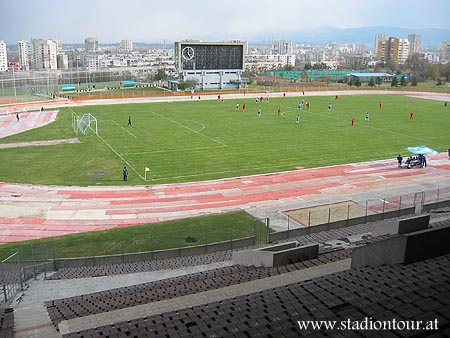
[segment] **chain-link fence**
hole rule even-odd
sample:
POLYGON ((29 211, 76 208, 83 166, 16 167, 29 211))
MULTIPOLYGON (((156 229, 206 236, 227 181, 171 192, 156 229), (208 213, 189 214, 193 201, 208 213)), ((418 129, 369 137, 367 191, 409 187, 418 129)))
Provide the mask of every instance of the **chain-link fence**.
POLYGON ((283 211, 286 216, 286 230, 281 231, 274 233, 268 235, 268 242, 291 238, 322 231, 371 222, 414 214, 418 214, 435 209, 450 206, 450 188, 442 188, 442 189, 406 194, 398 196, 381 197, 377 199, 371 199, 361 203, 349 200, 336 203, 288 210, 283 211))
POLYGON ((450 188, 446 188, 435 190, 408 194, 397 196, 382 197, 375 199, 371 199, 361 203, 349 200, 336 203, 289 210, 283 212, 287 215, 287 229, 302 227, 306 227, 358 218, 370 218, 371 215, 383 216, 389 213, 391 218, 392 213, 402 214, 404 210, 412 208, 414 213, 420 213, 426 204, 430 207, 437 206, 443 201, 450 200, 450 188))

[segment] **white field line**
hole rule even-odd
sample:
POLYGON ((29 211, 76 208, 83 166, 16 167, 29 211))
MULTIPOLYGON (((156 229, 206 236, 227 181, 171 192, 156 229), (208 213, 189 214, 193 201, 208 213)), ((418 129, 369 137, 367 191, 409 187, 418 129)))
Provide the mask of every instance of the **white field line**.
POLYGON ((277 168, 282 168, 287 166, 291 166, 293 167, 298 166, 298 163, 294 164, 288 164, 269 166, 261 166, 255 167, 243 168, 232 170, 225 170, 213 172, 201 173, 185 175, 173 176, 168 177, 152 178, 153 181, 172 179, 184 178, 189 177, 197 177, 201 176, 219 174, 240 172, 250 170, 256 170, 272 168, 272 169, 277 168))
POLYGON ((147 154, 166 153, 180 152, 189 151, 204 150, 208 150, 222 148, 225 146, 212 146, 210 147, 202 147, 188 148, 176 149, 158 150, 152 151, 140 152, 126 153, 125 155, 129 156, 130 155, 140 155, 147 154))
POLYGON ((161 118, 171 122, 180 126, 190 131, 206 138, 210 140, 223 146, 227 146, 226 144, 222 142, 203 134, 180 123, 176 121, 169 118, 163 116, 157 113, 153 112, 151 113, 161 118))
POLYGON ((138 138, 135 135, 119 124, 116 121, 112 120, 111 121, 118 126, 123 130, 130 135, 135 138, 138 138))
POLYGON ((99 135, 96 136, 109 148, 123 161, 127 164, 127 166, 133 170, 143 181, 146 181, 146 179, 140 174, 138 172, 124 157, 120 154, 107 142, 99 135))

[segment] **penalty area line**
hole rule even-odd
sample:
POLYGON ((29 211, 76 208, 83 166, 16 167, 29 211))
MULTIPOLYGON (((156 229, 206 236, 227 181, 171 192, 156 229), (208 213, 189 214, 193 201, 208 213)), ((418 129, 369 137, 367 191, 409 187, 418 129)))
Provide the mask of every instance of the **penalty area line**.
POLYGON ((115 154, 123 161, 127 164, 127 166, 133 170, 143 181, 149 181, 146 179, 140 174, 138 172, 124 157, 120 154, 107 142, 99 135, 97 133, 97 137, 115 154))
POLYGON ((137 138, 137 136, 136 136, 125 128, 116 122, 117 121, 112 120, 111 121, 122 129, 130 135, 135 138, 137 138))
MULTIPOLYGON (((166 117, 154 112, 150 112, 153 114, 159 117, 178 125, 190 131, 206 138, 210 140, 223 146, 227 146, 226 144, 213 138, 203 134, 180 123, 176 121, 166 117)), ((194 122, 198 123, 197 121, 194 122)))

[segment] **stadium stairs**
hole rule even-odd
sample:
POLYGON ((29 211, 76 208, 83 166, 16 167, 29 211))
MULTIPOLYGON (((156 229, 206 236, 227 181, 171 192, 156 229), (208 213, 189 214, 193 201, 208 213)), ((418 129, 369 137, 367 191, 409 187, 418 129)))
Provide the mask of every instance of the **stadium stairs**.
MULTIPOLYGON (((314 320, 359 321, 370 317, 375 321, 412 319, 426 321, 439 320, 439 330, 429 331, 418 330, 405 332, 401 330, 383 331, 342 331, 336 336, 375 337, 450 337, 450 254, 406 265, 385 266, 350 269, 352 248, 387 239, 395 235, 371 236, 371 231, 379 222, 326 231, 296 238, 301 243, 321 242, 320 252, 318 258, 274 268, 248 267, 234 265, 167 279, 46 302, 46 307, 53 324, 63 337, 296 337, 300 336, 315 337, 335 336, 337 332, 314 329, 299 330, 297 320, 314 320)), ((147 271, 170 267, 175 268, 184 264, 195 264, 196 259, 184 257, 177 259, 137 264, 69 269, 61 269, 50 278, 84 277, 135 272, 141 269, 147 271)), ((432 215, 432 227, 450 226, 450 209, 444 213, 432 215)), ((202 261, 210 259, 230 259, 231 252, 223 252, 221 256, 196 258, 202 261)))

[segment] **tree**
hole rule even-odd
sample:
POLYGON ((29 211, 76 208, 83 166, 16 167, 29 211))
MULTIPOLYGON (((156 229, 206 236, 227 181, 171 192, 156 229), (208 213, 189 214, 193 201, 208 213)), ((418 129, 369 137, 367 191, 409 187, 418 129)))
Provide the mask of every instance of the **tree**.
POLYGON ((196 80, 191 79, 187 79, 189 80, 182 81, 178 84, 178 88, 179 90, 183 90, 191 88, 194 88, 196 84, 196 80))
POLYGON ((391 83, 391 87, 397 87, 398 85, 398 81, 396 76, 394 76, 391 83))
POLYGON ((398 67, 398 65, 396 61, 392 60, 388 60, 386 63, 386 67, 393 73, 395 73, 397 71, 398 67))
POLYGON ((158 69, 154 77, 154 80, 158 81, 161 80, 167 79, 167 75, 164 69, 160 68, 161 69, 158 69))
POLYGON ((375 83, 374 79, 371 77, 369 82, 368 85, 370 87, 375 87, 376 86, 375 83))
POLYGON ((445 78, 445 81, 450 81, 450 62, 448 62, 448 63, 440 65, 440 75, 445 78))
POLYGON ((411 84, 409 85, 413 86, 417 86, 418 82, 417 78, 416 76, 412 76, 410 80, 411 80, 411 84))
POLYGON ((421 72, 425 70, 429 65, 429 61, 426 59, 424 54, 418 53, 414 53, 407 59, 405 64, 409 69, 414 71, 417 72, 421 72))
POLYGON ((328 65, 326 63, 322 62, 318 63, 317 63, 312 66, 312 69, 315 70, 325 70, 329 69, 328 65))
POLYGON ((381 84, 382 86, 383 81, 381 77, 377 77, 375 81, 376 85, 380 86, 381 84))
POLYGON ((356 87, 360 87, 361 85, 361 80, 360 82, 359 78, 356 78, 355 82, 354 80, 354 84, 356 87))
POLYGON ((434 64, 432 65, 426 69, 425 68, 424 75, 429 79, 434 80, 440 77, 439 68, 437 64, 434 64))

